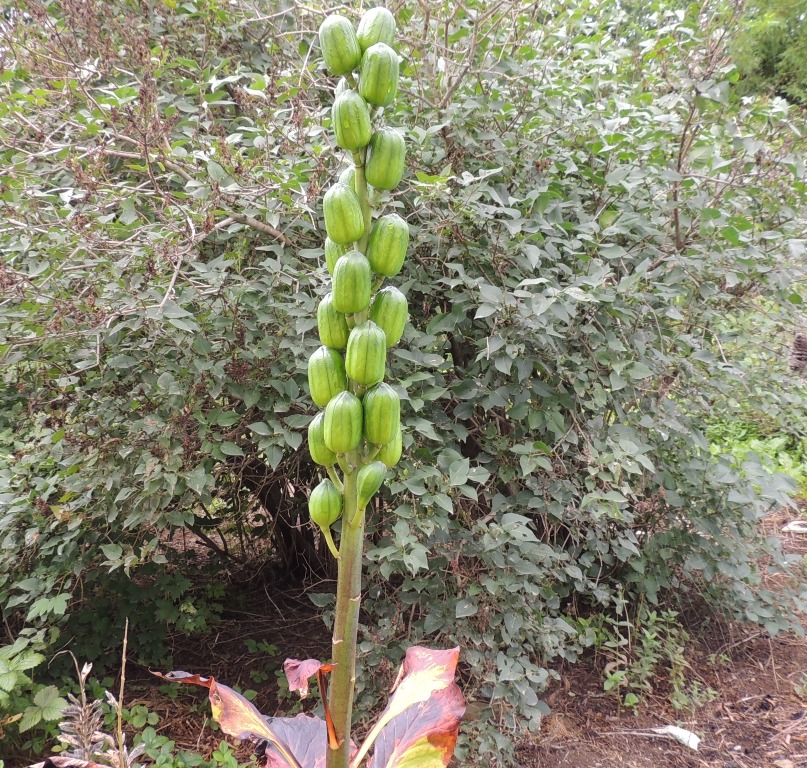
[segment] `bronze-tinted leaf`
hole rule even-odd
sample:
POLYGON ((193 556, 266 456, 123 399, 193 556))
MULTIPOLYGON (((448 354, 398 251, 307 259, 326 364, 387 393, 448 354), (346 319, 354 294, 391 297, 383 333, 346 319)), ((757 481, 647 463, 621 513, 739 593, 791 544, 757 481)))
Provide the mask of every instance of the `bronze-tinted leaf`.
POLYGON ((177 682, 198 685, 209 689, 213 681, 213 678, 203 677, 197 674, 190 673, 180 670, 163 673, 154 670, 150 670, 153 675, 170 682, 177 682))
MULTIPOLYGON (((327 731, 325 721, 318 717, 300 713, 295 718, 275 718, 272 722, 272 726, 277 736, 284 740, 304 768, 324 768, 326 763, 327 745, 327 731)), ((266 747, 265 753, 266 759, 265 768, 289 768, 288 764, 271 744, 266 747)))
POLYGON ((309 692, 309 679, 320 671, 327 672, 331 671, 334 665, 330 664, 325 665, 315 659, 300 660, 294 659, 287 659, 284 663, 284 669, 289 685, 290 692, 300 691, 299 692, 301 698, 306 698, 309 692))
POLYGON ((461 692, 453 682, 449 687, 434 693, 428 701, 416 704, 390 721, 382 730, 375 743, 374 752, 366 768, 445 768, 453 756, 460 722, 465 708, 461 692))
POLYGON ((27 768, 107 768, 107 766, 103 766, 97 763, 77 758, 61 757, 48 757, 42 762, 30 766, 27 768))
POLYGON ((444 650, 433 650, 417 646, 408 649, 393 689, 393 694, 386 708, 360 748, 353 765, 358 765, 387 724, 413 706, 429 701, 434 694, 449 688, 456 688, 454 677, 459 656, 459 648, 444 650))
POLYGON ((308 695, 309 688, 308 679, 316 673, 320 696, 324 709, 325 719, 328 731, 328 743, 332 749, 337 749, 339 745, 328 703, 326 674, 334 670, 335 664, 325 664, 313 659, 302 661, 294 659, 287 659, 284 663, 284 669, 289 685, 290 692, 299 691, 302 699, 308 695))
POLYGON ((166 673, 152 673, 157 676, 170 681, 198 685, 208 688, 213 718, 226 734, 242 740, 264 739, 271 743, 276 752, 287 762, 284 768, 302 768, 294 753, 281 738, 276 735, 274 728, 276 720, 272 720, 272 727, 254 705, 243 696, 232 689, 215 681, 214 677, 206 678, 194 674, 178 671, 166 673))

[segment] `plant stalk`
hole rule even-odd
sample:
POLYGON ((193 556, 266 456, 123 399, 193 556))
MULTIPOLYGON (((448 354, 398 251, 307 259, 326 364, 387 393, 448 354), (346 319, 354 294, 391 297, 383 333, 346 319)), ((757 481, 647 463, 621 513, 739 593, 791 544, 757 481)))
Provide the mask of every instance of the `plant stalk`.
POLYGON ((348 768, 350 759, 350 741, 353 701, 355 689, 355 674, 358 624, 361 596, 361 579, 364 527, 364 514, 357 516, 357 472, 353 471, 344 475, 344 500, 338 574, 336 607, 332 647, 332 662, 336 665, 331 676, 329 698, 329 705, 337 738, 341 745, 337 750, 328 750, 326 768, 348 768), (356 518, 355 525, 350 523, 356 518))
MULTIPOLYGON (((363 543, 365 514, 358 510, 357 485, 357 471, 368 459, 362 459, 361 451, 355 451, 347 457, 343 470, 350 469, 344 472, 342 528, 338 563, 337 594, 332 647, 332 661, 335 665, 330 681, 329 706, 339 747, 327 751, 326 768, 350 768, 350 741, 354 695, 358 624, 361 596, 363 543)), ((360 202, 366 230, 356 247, 361 253, 366 253, 371 221, 371 210, 364 170, 365 149, 352 153, 355 169, 355 188, 360 202)), ((367 310, 352 317, 356 325, 367 320, 367 310)), ((351 390, 358 394, 364 389, 351 381, 351 390)))

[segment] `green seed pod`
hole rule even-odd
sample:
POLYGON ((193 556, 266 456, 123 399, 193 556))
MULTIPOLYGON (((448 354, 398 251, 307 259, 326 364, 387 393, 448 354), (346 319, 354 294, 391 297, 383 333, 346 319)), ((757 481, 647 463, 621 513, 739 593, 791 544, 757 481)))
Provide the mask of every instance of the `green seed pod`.
POLYGON ((364 420, 364 435, 369 443, 382 446, 391 441, 400 427, 400 400, 398 395, 392 387, 385 383, 380 383, 367 391, 363 398, 364 420))
POLYGON ((338 82, 335 91, 335 98, 337 98, 346 91, 351 90, 350 86, 346 78, 342 77, 338 82))
POLYGON ((384 463, 389 468, 394 467, 400 460, 402 453, 402 432, 399 424, 399 426, 393 439, 382 447, 376 456, 376 458, 384 463))
POLYGON ((341 493, 330 479, 323 479, 312 491, 309 497, 309 512, 311 520, 321 528, 329 528, 341 517, 343 502, 341 493))
POLYGON ((379 461, 374 461, 359 470, 357 477, 357 505, 359 509, 364 509, 381 486, 385 478, 387 468, 383 462, 379 461))
POLYGON ((353 90, 347 90, 336 99, 332 108, 332 122, 338 146, 349 151, 354 152, 366 146, 370 140, 372 129, 368 107, 364 98, 353 90))
POLYGON ((343 454, 356 449, 362 440, 363 411, 361 401, 353 394, 347 391, 343 391, 334 397, 325 408, 324 417, 324 439, 326 446, 336 454, 343 454))
POLYGON ((347 74, 356 68, 360 64, 362 52, 352 24, 349 19, 340 15, 334 14, 327 17, 322 23, 319 29, 319 40, 325 64, 330 73, 335 76, 347 74))
POLYGON ((376 131, 372 136, 368 147, 365 168, 365 175, 367 182, 377 189, 390 190, 394 189, 401 180, 405 169, 405 159, 406 149, 404 139, 397 130, 387 127, 376 131))
POLYGON ((367 257, 374 272, 387 277, 393 277, 398 274, 404 262, 409 241, 409 230, 406 221, 397 214, 389 214, 379 218, 373 225, 368 240, 367 257))
POLYGON ((355 182, 355 178, 356 168, 352 164, 341 172, 338 181, 339 183, 349 187, 356 193, 355 182))
POLYGON ((364 233, 364 219, 359 200, 354 191, 345 185, 337 183, 326 192, 323 201, 323 208, 327 235, 336 243, 342 245, 358 241, 364 233))
POLYGON ((346 314, 351 314, 363 311, 369 306, 372 286, 372 273, 369 263, 362 253, 355 251, 350 251, 338 260, 333 271, 333 305, 335 309, 346 314))
POLYGON ((322 412, 319 412, 308 426, 308 442, 309 452, 313 461, 319 465, 328 467, 333 466, 336 462, 336 454, 327 447, 324 441, 324 416, 322 412))
POLYGON ((373 322, 368 321, 353 328, 348 341, 346 353, 346 371, 352 380, 364 386, 372 386, 382 381, 384 377, 386 361, 386 338, 383 331, 373 322))
POLYGON ((362 17, 357 28, 357 39, 362 51, 366 50, 375 44, 381 42, 393 47, 396 33, 396 24, 394 16, 388 9, 381 7, 369 9, 362 17))
POLYGON ((406 324, 408 313, 408 303, 406 298, 395 286, 388 286, 377 293, 373 300, 370 308, 369 319, 381 328, 385 333, 387 349, 394 346, 400 341, 406 324))
POLYGON ((362 58, 359 92, 365 101, 375 106, 384 107, 390 105, 397 94, 399 75, 399 63, 397 53, 388 45, 384 43, 377 43, 366 50, 362 58))
POLYGON ((339 258, 347 252, 347 247, 336 243, 328 237, 326 237, 324 245, 324 253, 326 262, 326 266, 329 274, 333 275, 335 265, 339 258))
POLYGON ((345 349, 350 333, 344 314, 334 308, 332 294, 328 293, 321 301, 317 310, 317 322, 320 341, 324 346, 339 350, 345 349))
POLYGON ((311 397, 315 404, 321 407, 325 407, 335 395, 345 390, 347 385, 343 358, 337 350, 322 346, 311 355, 308 365, 308 378, 311 397))

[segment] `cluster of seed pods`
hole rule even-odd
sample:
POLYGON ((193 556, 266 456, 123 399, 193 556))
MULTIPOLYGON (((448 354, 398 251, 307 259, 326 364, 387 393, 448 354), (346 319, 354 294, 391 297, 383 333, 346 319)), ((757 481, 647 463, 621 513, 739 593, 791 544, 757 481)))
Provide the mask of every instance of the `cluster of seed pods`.
POLYGON ((395 212, 374 217, 371 199, 376 202, 400 183, 405 167, 405 141, 399 129, 381 124, 384 109, 394 101, 398 89, 399 59, 395 48, 396 22, 389 10, 379 7, 365 12, 356 30, 350 20, 340 15, 329 15, 318 30, 324 63, 331 76, 340 76, 332 109, 332 126, 336 145, 349 156, 349 164, 323 196, 323 211, 327 236, 324 243, 326 265, 332 280, 331 292, 323 297, 317 309, 317 326, 321 344, 308 361, 308 379, 312 401, 322 409, 309 425, 308 442, 311 459, 329 473, 309 495, 309 510, 312 521, 319 526, 333 555, 339 557, 330 529, 348 507, 360 516, 384 481, 386 472, 400 460, 402 446, 399 396, 385 380, 387 350, 400 342, 408 316, 407 298, 394 286, 383 286, 386 279, 397 276, 404 262, 409 241, 408 223, 395 212), (355 503, 346 504, 346 487, 355 488, 355 503))

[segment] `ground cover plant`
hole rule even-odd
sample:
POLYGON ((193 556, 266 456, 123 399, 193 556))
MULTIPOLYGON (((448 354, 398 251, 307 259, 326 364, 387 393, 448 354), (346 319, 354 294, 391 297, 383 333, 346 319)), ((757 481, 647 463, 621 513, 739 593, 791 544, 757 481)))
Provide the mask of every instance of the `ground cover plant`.
MULTIPOLYGON (((622 601, 653 604, 700 593, 729 614, 775 632, 788 627, 791 602, 763 588, 757 561, 786 568, 775 541, 759 534, 758 521, 793 492, 793 482, 767 471, 759 455, 712 455, 706 430, 738 403, 785 426, 804 410, 803 390, 787 368, 787 347, 803 323, 804 184, 802 115, 786 99, 739 96, 729 44, 738 19, 729 6, 572 2, 550 9, 522 3, 394 5, 402 57, 397 101, 384 114, 407 131, 407 171, 386 204, 419 233, 395 285, 407 298, 411 320, 389 358, 388 378, 400 397, 403 457, 367 514, 366 588, 357 649, 357 711, 380 711, 380 701, 362 671, 401 663, 405 646, 463 647, 461 682, 479 717, 466 725, 459 747, 506 763, 513 736, 539 724, 554 659, 575 660, 588 643, 578 618, 619 615, 622 601)), ((314 41, 329 8, 314 3, 269 11, 213 1, 195 4, 25 3, 4 17, 0 123, 3 175, 0 433, 0 602, 3 610, 2 703, 8 718, 38 710, 38 727, 4 724, 8 755, 41 751, 71 673, 66 663, 43 663, 63 644, 107 674, 129 615, 132 658, 169 669, 168 632, 203 635, 222 619, 227 581, 238 574, 305 585, 332 621, 334 566, 324 537, 308 524, 307 495, 321 479, 303 444, 315 410, 309 401, 308 360, 320 345, 315 315, 328 283, 321 200, 341 172, 331 133, 332 91, 314 41)))

